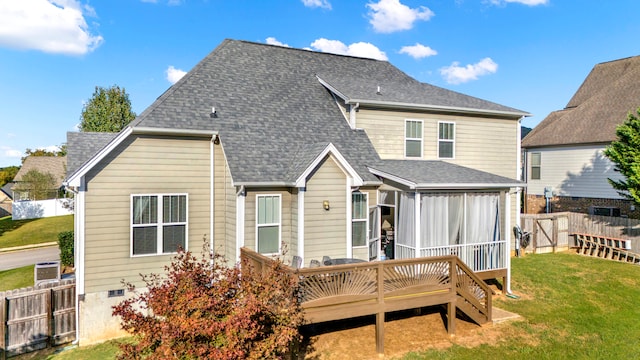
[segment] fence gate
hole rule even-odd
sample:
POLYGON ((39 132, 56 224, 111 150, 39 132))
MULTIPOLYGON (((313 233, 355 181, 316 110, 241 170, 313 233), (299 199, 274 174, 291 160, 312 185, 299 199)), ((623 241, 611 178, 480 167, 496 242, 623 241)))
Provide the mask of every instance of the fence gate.
POLYGON ((75 281, 67 281, 61 284, 59 282, 40 285, 39 287, 9 291, 0 294, 0 319, 1 323, 0 332, 0 359, 5 359, 13 356, 70 342, 75 340, 75 281))
POLYGON ((567 213, 555 213, 551 214, 521 214, 522 229, 527 232, 531 232, 531 245, 533 253, 542 252, 557 251, 558 249, 565 250, 569 248, 569 218, 567 213))

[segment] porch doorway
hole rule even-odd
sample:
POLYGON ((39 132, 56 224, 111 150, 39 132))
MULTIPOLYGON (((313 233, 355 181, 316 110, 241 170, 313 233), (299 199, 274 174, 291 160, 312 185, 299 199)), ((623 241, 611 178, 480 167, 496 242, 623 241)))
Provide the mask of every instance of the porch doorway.
POLYGON ((395 211, 395 207, 386 205, 380 205, 381 221, 381 239, 380 246, 381 254, 387 259, 395 259, 395 254, 394 250, 395 246, 395 221, 396 217, 395 211))

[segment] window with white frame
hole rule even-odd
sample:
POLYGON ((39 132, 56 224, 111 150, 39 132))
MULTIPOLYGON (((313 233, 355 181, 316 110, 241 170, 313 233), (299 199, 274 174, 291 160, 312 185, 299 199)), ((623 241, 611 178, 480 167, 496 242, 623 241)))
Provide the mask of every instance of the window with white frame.
POLYGON ((541 154, 539 153, 531 153, 531 179, 534 180, 540 180, 541 178, 541 154))
POLYGON ((420 120, 405 120, 405 157, 415 157, 420 158, 422 157, 423 141, 423 122, 420 120))
POLYGON ((455 123, 449 122, 438 122, 438 158, 454 158, 455 138, 455 123))
POLYGON ((175 253, 181 248, 186 249, 187 229, 187 194, 154 194, 150 195, 131 195, 131 252, 132 256, 167 254, 175 253))
POLYGON ((257 195, 256 201, 257 213, 256 229, 257 251, 263 254, 275 254, 280 252, 281 216, 281 196, 277 194, 275 195, 257 195))
POLYGON ((354 247, 367 245, 368 209, 367 193, 357 192, 352 192, 352 246, 354 247))

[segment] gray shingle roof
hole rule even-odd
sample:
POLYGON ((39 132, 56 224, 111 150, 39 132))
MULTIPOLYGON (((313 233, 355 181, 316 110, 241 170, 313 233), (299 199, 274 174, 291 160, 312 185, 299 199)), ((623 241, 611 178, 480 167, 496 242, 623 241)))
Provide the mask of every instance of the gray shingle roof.
POLYGON ((522 146, 526 148, 545 146, 608 143, 616 139, 615 130, 617 126, 625 121, 629 111, 634 112, 640 105, 640 56, 598 64, 594 67, 583 83, 563 110, 552 112, 523 139, 522 146))
POLYGON ((279 182, 293 182, 314 153, 328 143, 334 145, 365 181, 378 181, 368 171, 365 165, 376 162, 379 158, 366 134, 360 130, 352 130, 338 108, 332 96, 317 78, 323 78, 352 99, 375 97, 376 86, 380 84, 385 101, 408 103, 416 102, 457 107, 512 112, 517 110, 418 82, 385 61, 351 57, 233 40, 226 40, 164 93, 130 125, 137 127, 163 128, 218 131, 230 168, 234 183, 279 182), (216 108, 216 117, 210 116, 212 106, 216 108))
POLYGON ((476 188, 480 185, 484 185, 488 187, 503 187, 522 186, 526 183, 517 180, 462 166, 438 160, 425 161, 417 160, 381 160, 370 166, 371 169, 391 175, 413 184, 419 188, 423 188, 438 184, 438 188, 446 189, 448 186, 452 188, 476 188))
POLYGON ((117 133, 78 132, 67 132, 67 156, 68 160, 67 165, 67 175, 71 175, 101 149, 108 144, 111 140, 117 136, 117 133))

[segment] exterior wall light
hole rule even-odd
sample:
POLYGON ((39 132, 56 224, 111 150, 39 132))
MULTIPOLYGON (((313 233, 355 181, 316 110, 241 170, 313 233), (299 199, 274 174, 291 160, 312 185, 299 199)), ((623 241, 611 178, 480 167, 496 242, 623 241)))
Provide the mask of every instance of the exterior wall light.
POLYGON ((324 210, 329 211, 330 209, 330 204, 329 200, 324 200, 323 202, 323 206, 324 210))

